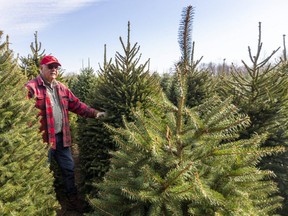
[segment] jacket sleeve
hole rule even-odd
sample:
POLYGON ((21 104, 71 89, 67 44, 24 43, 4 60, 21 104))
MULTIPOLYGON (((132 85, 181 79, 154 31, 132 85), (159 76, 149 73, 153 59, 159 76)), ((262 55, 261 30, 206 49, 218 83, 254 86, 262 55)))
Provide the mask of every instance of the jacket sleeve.
POLYGON ((34 97, 34 90, 33 89, 29 84, 28 82, 26 85, 25 83, 25 87, 28 91, 28 92, 27 96, 29 100, 30 99, 34 97))
POLYGON ((90 107, 84 103, 79 100, 69 89, 66 89, 66 94, 68 97, 68 110, 73 112, 83 117, 94 118, 96 117, 96 115, 99 111, 95 109, 90 107))

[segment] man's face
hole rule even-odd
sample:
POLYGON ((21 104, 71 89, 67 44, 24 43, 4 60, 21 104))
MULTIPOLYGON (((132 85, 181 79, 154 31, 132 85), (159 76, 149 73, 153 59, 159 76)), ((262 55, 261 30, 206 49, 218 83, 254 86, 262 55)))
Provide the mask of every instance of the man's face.
POLYGON ((49 82, 50 83, 55 79, 57 78, 58 74, 58 69, 59 65, 57 64, 51 63, 53 64, 45 65, 41 65, 41 71, 45 80, 49 82))

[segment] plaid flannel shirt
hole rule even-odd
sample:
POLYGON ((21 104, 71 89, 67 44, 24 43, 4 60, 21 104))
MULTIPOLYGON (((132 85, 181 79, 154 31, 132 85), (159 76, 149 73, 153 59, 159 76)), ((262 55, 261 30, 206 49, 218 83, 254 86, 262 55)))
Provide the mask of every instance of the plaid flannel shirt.
MULTIPOLYGON (((30 80, 26 85, 28 89, 28 99, 35 98, 35 107, 41 110, 38 114, 40 117, 40 124, 41 122, 40 130, 43 134, 43 141, 49 143, 53 149, 56 149, 56 141, 53 115, 51 102, 49 97, 43 80, 40 75, 34 79, 30 80)), ((91 108, 79 100, 66 86, 61 83, 57 81, 56 88, 57 92, 59 96, 60 104, 63 116, 63 126, 62 130, 63 134, 63 138, 64 148, 72 145, 71 135, 69 121, 68 111, 71 111, 83 117, 94 118, 98 110, 91 108)))

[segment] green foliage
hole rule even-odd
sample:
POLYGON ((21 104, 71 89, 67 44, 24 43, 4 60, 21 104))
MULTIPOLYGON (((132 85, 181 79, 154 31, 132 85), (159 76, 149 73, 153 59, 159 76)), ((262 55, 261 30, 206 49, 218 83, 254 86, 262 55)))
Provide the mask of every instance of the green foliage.
MULTIPOLYGON (((187 80, 190 65, 186 48, 182 52, 182 60, 176 65, 177 83, 177 106, 165 98, 152 99, 155 109, 151 110, 137 111, 132 110, 134 122, 123 118, 124 127, 116 127, 110 124, 104 124, 110 130, 114 140, 119 146, 118 150, 111 153, 111 168, 106 174, 103 181, 96 185, 99 189, 99 196, 95 198, 91 197, 90 202, 95 211, 90 215, 163 215, 167 216, 184 215, 272 215, 281 205, 282 198, 278 196, 277 186, 271 179, 275 175, 269 170, 259 170, 256 166, 263 157, 285 151, 280 147, 270 147, 264 148, 260 146, 267 139, 267 133, 257 134, 246 139, 239 139, 240 134, 251 124, 248 116, 239 112, 238 108, 232 104, 231 96, 222 101, 219 97, 212 97, 208 100, 203 100, 201 104, 192 108, 185 105, 187 94, 187 80)), ((186 22, 191 22, 192 7, 189 6, 183 10, 183 24, 179 31, 187 32, 182 36, 188 37, 189 24, 186 22)), ((185 38, 182 41, 190 41, 185 38)))
MULTIPOLYGON (((185 102, 186 106, 193 107, 202 104, 205 100, 215 94, 215 86, 217 82, 209 71, 203 69, 199 71, 195 68, 189 67, 187 78, 187 94, 185 102)), ((161 81, 161 86, 163 90, 171 102, 176 105, 177 103, 177 95, 179 92, 179 84, 177 80, 177 73, 173 74, 163 74, 161 81)))
POLYGON ((103 68, 101 68, 99 79, 99 83, 95 91, 95 104, 110 112, 115 116, 115 120, 122 126, 121 116, 131 116, 132 110, 144 109, 143 110, 151 108, 151 104, 147 98, 151 96, 157 96, 160 90, 158 80, 156 76, 150 75, 150 71, 147 67, 149 61, 147 61, 143 64, 139 64, 141 56, 137 56, 141 47, 135 43, 132 47, 130 43, 130 24, 128 24, 128 33, 127 46, 123 43, 121 36, 120 39, 124 53, 124 56, 117 51, 115 58, 115 63, 107 62, 105 60, 103 68))
MULTIPOLYGON (((159 94, 160 88, 157 77, 149 74, 148 61, 141 65, 140 62, 139 47, 136 42, 133 46, 130 43, 130 23, 128 23, 128 35, 127 44, 124 43, 121 37, 120 38, 124 54, 116 53, 115 58, 115 63, 106 60, 106 46, 104 52, 104 63, 99 72, 98 82, 91 96, 91 106, 107 112, 109 117, 103 121, 119 128, 123 125, 122 120, 123 115, 132 122, 132 110, 145 110, 154 109, 148 97, 153 97, 159 94)), ((87 190, 96 197, 97 188, 91 186, 92 182, 97 182, 102 181, 102 178, 109 168, 110 161, 110 157, 109 151, 117 149, 117 146, 111 138, 110 132, 104 127, 102 120, 87 119, 87 123, 81 125, 81 136, 81 144, 79 144, 80 158, 84 170, 87 190)))
POLYGON ((215 88, 216 80, 213 79, 212 74, 207 70, 202 69, 200 70, 197 69, 198 64, 202 61, 202 57, 198 60, 194 62, 194 51, 195 43, 192 44, 191 34, 192 28, 192 24, 193 12, 192 7, 188 7, 188 11, 184 10, 182 16, 183 20, 180 22, 178 42, 179 42, 180 48, 182 55, 181 59, 175 66, 177 71, 173 74, 164 74, 164 75, 161 81, 161 86, 170 101, 176 105, 180 103, 178 102, 185 104, 187 106, 192 107, 196 106, 200 104, 208 98, 215 94, 215 88), (182 79, 177 72, 178 67, 183 71, 183 76, 185 73, 185 79, 182 79), (185 94, 185 98, 183 100, 183 94, 185 94))
MULTIPOLYGON (((223 102, 213 97, 210 101, 194 109, 183 109, 182 114, 185 121, 180 131, 177 125, 178 117, 177 109, 173 112, 167 112, 165 119, 149 112, 149 119, 140 112, 135 113, 136 118, 134 123, 125 122, 125 128, 114 128, 108 125, 107 126, 114 134, 114 139, 120 147, 119 151, 112 153, 111 168, 105 176, 104 181, 96 185, 100 188, 99 198, 90 200, 91 204, 95 209, 93 215, 238 215, 270 215, 280 204, 281 198, 275 195, 278 187, 269 179, 273 176, 272 172, 258 170, 255 166, 261 157, 284 149, 261 149, 260 144, 266 139, 265 135, 256 135, 249 139, 234 141, 240 131, 249 125, 249 118, 245 115, 239 114, 237 109, 229 99, 223 102)), ((166 104, 157 105, 159 109, 166 104)))
MULTIPOLYGON (((77 126, 78 115, 72 112, 69 112, 69 118, 70 126, 72 141, 75 145, 77 143, 78 135, 78 124, 77 126)), ((73 90, 73 87, 77 81, 77 75, 75 74, 68 74, 63 77, 64 83, 68 84, 67 85, 72 91, 74 94, 73 90)), ((76 96, 78 96, 77 94, 76 96)))
MULTIPOLYGON (((262 47, 261 36, 261 23, 259 23, 259 34, 258 47, 256 55, 252 56, 251 51, 249 46, 249 53, 252 64, 250 67, 249 65, 243 61, 244 67, 240 68, 234 67, 231 76, 224 77, 223 82, 220 89, 221 95, 225 98, 231 94, 233 97, 233 103, 237 105, 244 113, 248 114, 251 120, 251 124, 246 130, 241 133, 241 138, 248 138, 252 136, 256 133, 260 134, 264 132, 268 134, 268 138, 262 145, 266 147, 277 146, 287 146, 288 138, 287 133, 288 111, 288 95, 287 89, 288 81, 287 64, 280 63, 272 65, 269 61, 279 48, 271 53, 272 54, 263 60, 260 60, 260 56, 262 47)), ((285 199, 283 209, 279 213, 284 214, 288 212, 288 191, 287 193, 288 181, 287 169, 288 165, 288 154, 287 151, 279 154, 263 158, 258 166, 262 169, 268 169, 273 171, 276 175, 275 181, 277 182, 280 189, 281 194, 285 199)))
POLYGON ((20 57, 21 63, 21 65, 20 66, 23 72, 28 79, 32 79, 36 77, 39 73, 40 63, 41 57, 42 59, 45 55, 45 49, 42 51, 41 52, 42 46, 41 42, 38 42, 38 34, 36 31, 34 34, 34 45, 32 41, 31 45, 30 43, 30 47, 32 54, 28 54, 28 56, 26 57, 20 57))
POLYGON ((56 209, 58 206, 53 186, 53 176, 49 168, 47 161, 47 146, 43 143, 41 134, 39 132, 39 120, 36 118, 37 112, 34 106, 34 102, 27 99, 27 92, 24 85, 27 80, 20 71, 13 57, 13 53, 1 44, 0 53, 0 209, 1 215, 56 215, 56 209))
POLYGON ((88 67, 81 69, 81 70, 79 75, 77 75, 74 81, 70 83, 70 87, 72 91, 81 101, 85 103, 89 103, 89 95, 90 95, 92 90, 95 88, 97 82, 97 78, 93 69, 94 68, 88 67))
MULTIPOLYGON (((80 162, 81 170, 83 171, 82 175, 82 179, 87 182, 85 170, 90 168, 86 164, 86 160, 90 160, 91 156, 87 156, 87 151, 90 155, 91 151, 89 150, 91 149, 90 145, 87 145, 86 142, 92 143, 89 136, 88 141, 85 135, 86 131, 90 124, 89 122, 91 121, 95 124, 94 119, 88 119, 72 114, 69 115, 72 119, 71 129, 73 133, 73 140, 77 144, 80 151, 80 162)), ((74 94, 83 102, 90 105, 89 99, 90 100, 91 93, 96 87, 97 82, 97 78, 94 71, 91 67, 87 67, 82 69, 79 75, 75 75, 69 78, 68 82, 69 86, 74 94)), ((80 182, 80 186, 82 190, 88 190, 85 182, 80 182)), ((91 127, 89 130, 93 130, 91 127)))

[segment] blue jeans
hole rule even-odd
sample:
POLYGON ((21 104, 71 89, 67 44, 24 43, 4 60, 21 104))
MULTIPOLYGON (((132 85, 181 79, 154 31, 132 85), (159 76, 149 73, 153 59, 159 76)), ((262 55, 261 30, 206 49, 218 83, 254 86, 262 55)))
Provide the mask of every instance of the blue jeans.
POLYGON ((74 160, 73 160, 70 147, 64 147, 63 144, 63 135, 63 133, 56 134, 56 150, 52 149, 49 150, 48 157, 49 162, 51 162, 52 158, 53 157, 57 163, 60 168, 62 175, 63 181, 65 188, 65 192, 68 194, 72 194, 77 193, 77 189, 75 184, 74 165, 74 160))

